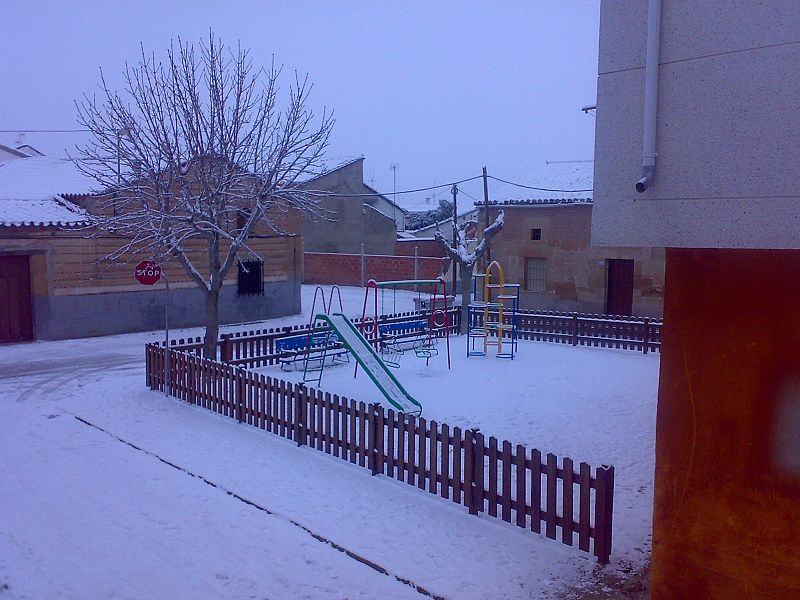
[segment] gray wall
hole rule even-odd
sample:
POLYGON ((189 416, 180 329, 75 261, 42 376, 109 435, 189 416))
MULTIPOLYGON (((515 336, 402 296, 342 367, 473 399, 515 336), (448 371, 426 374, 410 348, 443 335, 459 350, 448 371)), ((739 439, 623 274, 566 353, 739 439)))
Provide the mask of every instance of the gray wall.
MULTIPOLYGON (((145 291, 62 296, 34 297, 34 318, 35 338, 45 340, 85 337, 164 329, 164 289, 145 291)), ((237 285, 228 285, 223 288, 220 299, 220 317, 223 324, 261 320, 300 313, 300 280, 296 282, 264 282, 264 296, 237 296, 237 285)), ((196 287, 170 289, 170 328, 179 328, 203 326, 205 322, 205 305, 203 293, 196 287)))
POLYGON ((389 203, 385 201, 378 206, 377 197, 362 196, 373 191, 363 183, 363 159, 358 159, 304 184, 305 188, 335 193, 340 196, 323 199, 319 205, 329 213, 325 216, 332 220, 314 219, 307 215, 303 216, 302 229, 304 252, 359 254, 363 242, 365 254, 394 254, 397 226, 391 215, 380 212, 389 203))
POLYGON ((657 162, 654 186, 640 195, 633 187, 640 176, 647 7, 645 0, 603 0, 601 18, 594 185, 593 243, 599 245, 634 246, 800 248, 800 175, 796 154, 800 144, 800 77, 796 76, 800 59, 800 21, 797 0, 698 2, 694 0, 663 1, 656 143, 657 162))

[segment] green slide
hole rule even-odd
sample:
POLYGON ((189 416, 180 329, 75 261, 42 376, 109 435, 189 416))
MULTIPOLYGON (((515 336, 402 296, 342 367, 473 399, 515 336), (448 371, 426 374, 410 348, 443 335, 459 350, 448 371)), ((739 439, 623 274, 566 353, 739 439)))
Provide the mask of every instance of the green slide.
POLYGON ((396 408, 406 414, 418 416, 422 413, 422 405, 408 394, 372 346, 346 316, 340 313, 331 315, 317 314, 314 320, 327 322, 332 329, 390 403, 396 408))

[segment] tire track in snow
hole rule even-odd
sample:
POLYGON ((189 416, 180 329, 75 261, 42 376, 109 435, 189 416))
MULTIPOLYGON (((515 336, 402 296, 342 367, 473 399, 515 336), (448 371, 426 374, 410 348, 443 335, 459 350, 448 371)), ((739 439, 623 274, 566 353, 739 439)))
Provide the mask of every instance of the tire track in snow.
POLYGON ((420 594, 438 600, 446 600, 445 597, 434 593, 406 578, 391 572, 384 567, 357 553, 312 530, 298 522, 244 497, 220 484, 214 482, 201 475, 195 473, 127 440, 121 438, 101 427, 90 422, 75 414, 68 411, 64 411, 74 417, 77 421, 95 429, 114 439, 175 469, 223 492, 241 502, 267 514, 289 523, 303 531, 319 542, 327 545, 354 560, 378 572, 412 588, 420 594))

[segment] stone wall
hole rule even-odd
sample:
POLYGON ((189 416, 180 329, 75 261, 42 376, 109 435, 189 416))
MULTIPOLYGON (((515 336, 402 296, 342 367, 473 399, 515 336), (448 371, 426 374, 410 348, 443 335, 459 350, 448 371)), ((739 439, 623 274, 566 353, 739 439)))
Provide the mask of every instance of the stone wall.
POLYGON ((612 259, 634 260, 633 315, 661 317, 663 310, 664 270, 664 248, 620 248, 591 246, 592 203, 585 203, 490 207, 490 220, 494 219, 500 207, 505 211, 505 227, 491 243, 491 259, 499 262, 504 269, 507 282, 521 283, 521 306, 528 309, 570 311, 606 313, 607 273, 607 260, 612 259), (529 257, 541 257, 547 260, 547 282, 545 291, 525 291, 525 259, 529 257), (531 240, 531 229, 541 229, 541 240, 531 240))

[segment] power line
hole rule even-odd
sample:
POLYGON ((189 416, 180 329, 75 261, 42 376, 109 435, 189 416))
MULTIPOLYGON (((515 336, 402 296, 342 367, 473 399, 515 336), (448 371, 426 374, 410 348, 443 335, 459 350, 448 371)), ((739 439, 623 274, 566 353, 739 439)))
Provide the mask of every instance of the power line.
MULTIPOLYGON (((416 193, 446 187, 452 187, 452 186, 482 178, 482 175, 476 176, 456 181, 444 184, 407 190, 399 190, 392 193, 399 194, 403 194, 416 193)), ((325 197, 369 197, 384 196, 387 195, 379 192, 362 194, 330 194, 322 192, 325 197)))
POLYGON ((546 188, 530 186, 505 180, 488 174, 488 177, 494 180, 511 185, 522 188, 534 190, 538 191, 555 192, 572 193, 587 192, 591 192, 594 190, 592 188, 588 189, 579 189, 575 190, 559 189, 546 188))

